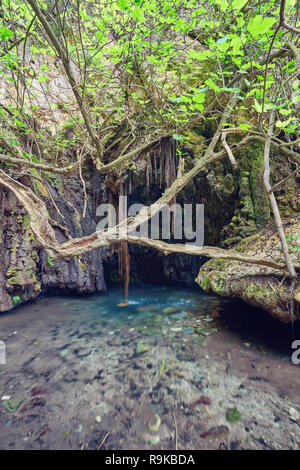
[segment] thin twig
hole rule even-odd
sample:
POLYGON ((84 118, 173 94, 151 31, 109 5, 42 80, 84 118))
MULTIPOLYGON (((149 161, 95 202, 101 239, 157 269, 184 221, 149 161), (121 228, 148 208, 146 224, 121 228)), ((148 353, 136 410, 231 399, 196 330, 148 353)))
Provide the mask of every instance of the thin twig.
POLYGON ((277 230, 281 243, 282 249, 286 263, 289 273, 292 278, 296 278, 297 276, 292 260, 289 254, 288 247, 280 213, 276 199, 274 194, 271 190, 270 179, 270 163, 269 159, 271 139, 271 135, 273 131, 274 123, 274 111, 272 111, 270 118, 270 125, 267 134, 264 151, 264 173, 263 177, 264 185, 268 194, 272 209, 277 230))
POLYGON ((107 432, 101 443, 97 448, 97 450, 101 450, 100 449, 106 440, 108 436, 108 435, 111 433, 107 432))
POLYGON ((178 434, 177 423, 176 418, 174 412, 172 412, 173 417, 174 421, 175 429, 175 450, 178 450, 178 434))
POLYGON ((274 185, 268 192, 268 194, 269 194, 283 185, 288 180, 297 173, 300 169, 300 164, 296 169, 285 178, 283 179, 279 182, 274 185))
POLYGON ((226 151, 231 164, 234 169, 238 168, 237 167, 237 163, 233 154, 226 140, 226 133, 222 132, 221 137, 221 141, 223 146, 226 151))

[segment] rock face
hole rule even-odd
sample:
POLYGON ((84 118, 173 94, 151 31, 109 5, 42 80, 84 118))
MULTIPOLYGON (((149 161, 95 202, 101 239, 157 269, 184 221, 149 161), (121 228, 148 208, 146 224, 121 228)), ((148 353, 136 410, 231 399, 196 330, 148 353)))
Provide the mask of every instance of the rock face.
MULTIPOLYGON (((269 201, 263 185, 262 177, 263 171, 263 147, 256 142, 242 151, 238 156, 238 169, 232 174, 228 171, 224 177, 224 166, 222 174, 222 166, 218 169, 214 187, 222 187, 234 195, 233 209, 234 213, 230 221, 221 231, 219 243, 223 248, 235 249, 250 254, 282 259, 281 245, 273 222, 271 217, 269 201), (223 173, 223 178, 220 183, 220 177, 223 173)), ((298 306, 300 297, 299 281, 292 288, 291 283, 281 272, 248 264, 218 260, 210 260, 201 266, 196 282, 207 292, 216 293, 224 296, 240 298, 252 305, 257 306, 265 310, 280 321, 287 322, 292 321, 291 309, 294 294, 295 308, 295 317, 300 318, 298 306)), ((300 204, 300 193, 299 176, 288 180, 275 194, 285 226, 286 237, 288 237, 292 259, 299 261, 300 252, 299 247, 300 226, 299 222, 300 204)), ((282 163, 282 157, 274 152, 271 156, 272 167, 271 178, 272 185, 285 178, 294 170, 295 165, 290 162, 282 163)), ((224 200, 225 212, 230 201, 224 200)))
MULTIPOLYGON (((69 293, 84 294, 106 290, 104 278, 102 261, 108 254, 108 250, 102 249, 93 251, 77 259, 55 261, 48 257, 43 250, 36 246, 34 236, 29 226, 29 220, 25 211, 11 192, 0 188, 0 235, 1 239, 0 252, 0 311, 4 312, 22 303, 35 298, 42 293, 69 293)), ((72 237, 78 237, 89 234, 95 231, 96 223, 93 208, 93 194, 89 194, 89 207, 85 218, 82 218, 83 201, 81 197, 82 191, 79 187, 80 183, 76 178, 70 178, 62 182, 57 177, 36 185, 26 178, 21 183, 32 185, 33 189, 46 201, 51 216, 57 222, 56 235, 60 242, 66 241, 68 232, 72 237)))
MULTIPOLYGON (((254 265, 222 260, 210 260, 201 267, 196 282, 207 292, 213 292, 224 296, 240 298, 252 305, 260 307, 282 322, 289 322, 300 317, 299 311, 300 299, 300 279, 293 288, 290 279, 284 277, 279 271, 254 265), (291 307, 294 299, 295 303, 294 316, 291 307)), ((249 254, 271 257, 276 260, 282 259, 280 242, 274 224, 270 223, 256 234, 245 239, 237 245, 236 249, 249 254)), ((291 256, 294 262, 300 263, 299 237, 300 231, 300 216, 289 219, 284 228, 289 241, 291 256)))

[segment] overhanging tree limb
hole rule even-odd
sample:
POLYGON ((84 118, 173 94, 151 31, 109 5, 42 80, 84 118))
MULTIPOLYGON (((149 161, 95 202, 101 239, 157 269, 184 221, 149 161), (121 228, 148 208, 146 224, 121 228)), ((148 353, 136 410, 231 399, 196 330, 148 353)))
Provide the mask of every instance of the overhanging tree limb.
POLYGON ((225 150, 215 153, 214 150, 221 134, 224 123, 232 111, 237 100, 236 93, 230 99, 225 112, 220 121, 217 129, 203 157, 199 159, 191 170, 184 174, 180 173, 172 184, 155 203, 148 207, 144 207, 133 219, 127 219, 124 223, 127 228, 125 236, 121 231, 117 240, 115 234, 116 228, 109 229, 105 232, 96 232, 89 236, 70 240, 62 244, 58 244, 54 231, 49 222, 48 214, 45 203, 38 198, 31 190, 13 179, 0 169, 0 184, 13 192, 28 212, 31 227, 40 245, 54 258, 66 258, 81 255, 92 250, 115 243, 123 236, 123 240, 132 243, 148 245, 165 252, 179 252, 193 254, 200 256, 221 257, 238 261, 247 262, 280 270, 284 270, 285 264, 268 259, 255 258, 251 255, 242 254, 238 252, 223 250, 219 248, 207 247, 191 247, 183 245, 170 245, 162 242, 130 236, 131 232, 152 217, 163 207, 187 184, 199 173, 204 166, 222 159, 226 154, 225 150))
MULTIPOLYGON (((37 163, 21 158, 11 157, 4 154, 0 154, 0 161, 6 162, 16 166, 23 166, 53 173, 59 174, 63 176, 71 176, 79 171, 80 162, 76 162, 66 167, 60 168, 41 163, 37 163)), ((171 137, 168 135, 163 135, 132 150, 126 154, 102 166, 99 171, 103 172, 114 169, 128 161, 134 156, 153 146, 158 143, 161 139, 171 137)), ((300 154, 286 147, 296 144, 299 140, 289 143, 287 143, 277 140, 271 140, 270 144, 273 149, 288 157, 294 158, 300 162, 300 154)), ((266 139, 263 135, 255 134, 250 134, 229 148, 231 152, 236 152, 254 141, 260 142, 264 144, 266 139)), ((226 131, 226 134, 237 133, 237 134, 246 132, 241 129, 222 129, 222 133, 226 131)), ((91 147, 82 158, 81 165, 88 156, 93 154, 93 150, 91 147)), ((227 153, 223 150, 222 150, 214 154, 218 159, 222 158, 227 153)))
MULTIPOLYGON (((20 183, 11 178, 0 169, 0 184, 4 187, 12 191, 27 211, 30 221, 31 228, 40 246, 45 249, 49 256, 56 259, 68 258, 81 255, 98 248, 110 245, 121 241, 125 241, 134 244, 152 247, 166 254, 175 252, 208 257, 226 259, 276 269, 284 272, 286 268, 284 261, 280 262, 267 258, 258 257, 242 253, 232 250, 226 250, 214 247, 199 247, 180 244, 170 244, 156 240, 149 239, 132 236, 125 231, 124 227, 130 227, 130 220, 126 220, 122 225, 116 237, 116 226, 104 232, 96 232, 89 236, 80 238, 71 239, 65 243, 59 244, 56 239, 54 231, 49 222, 49 217, 45 203, 38 198, 31 190, 20 183)), ((300 266, 296 265, 298 269, 300 266)))
POLYGON ((59 167, 48 166, 50 165, 36 163, 28 160, 7 156, 9 155, 0 154, 0 161, 9 163, 16 166, 27 167, 58 174, 64 176, 70 176, 74 174, 79 170, 80 162, 77 162, 67 167, 57 168, 59 167))

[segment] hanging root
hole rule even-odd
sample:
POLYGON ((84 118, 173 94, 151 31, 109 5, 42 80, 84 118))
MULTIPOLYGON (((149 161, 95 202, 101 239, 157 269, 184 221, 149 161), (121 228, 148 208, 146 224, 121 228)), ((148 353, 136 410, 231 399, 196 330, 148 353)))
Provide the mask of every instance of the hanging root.
MULTIPOLYGON (((124 296, 124 301, 117 306, 123 307, 128 305, 127 302, 128 293, 130 265, 130 259, 128 247, 128 243, 125 241, 121 241, 119 244, 118 257, 119 271, 120 275, 124 280, 124 287, 125 291, 124 296)), ((126 196, 127 194, 126 187, 126 183, 121 183, 120 188, 120 196, 126 196)), ((124 212, 122 207, 119 216, 119 222, 121 223, 126 219, 126 215, 124 212)))
POLYGON ((130 276, 129 271, 130 273, 130 257, 128 248, 128 244, 126 241, 122 241, 119 245, 119 270, 120 276, 122 276, 124 280, 124 291, 125 289, 124 298, 124 302, 117 305, 120 307, 127 306, 128 289, 130 276))

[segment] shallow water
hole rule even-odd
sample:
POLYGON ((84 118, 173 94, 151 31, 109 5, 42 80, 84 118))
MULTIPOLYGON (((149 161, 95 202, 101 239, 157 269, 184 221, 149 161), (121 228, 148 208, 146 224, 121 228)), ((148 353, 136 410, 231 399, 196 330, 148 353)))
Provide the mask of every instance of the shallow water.
POLYGON ((123 299, 123 288, 115 285, 105 294, 83 297, 53 297, 43 298, 0 316, 0 337, 6 344, 6 365, 0 365, 0 412, 0 447, 6 449, 62 449, 66 448, 137 449, 157 448, 174 449, 176 439, 180 449, 217 448, 221 444, 228 448, 298 448, 300 442, 299 425, 290 415, 290 408, 300 411, 298 398, 300 393, 299 366, 293 366, 290 361, 291 330, 273 321, 262 312, 215 296, 209 296, 197 289, 157 286, 131 287, 127 308, 117 306, 123 299), (241 417, 236 423, 227 422, 226 409, 237 407, 241 417), (153 415, 160 415, 161 423, 157 432, 149 429, 148 422, 153 415), (175 437, 175 421, 179 434, 175 437), (202 437, 210 428, 212 433, 202 437))

